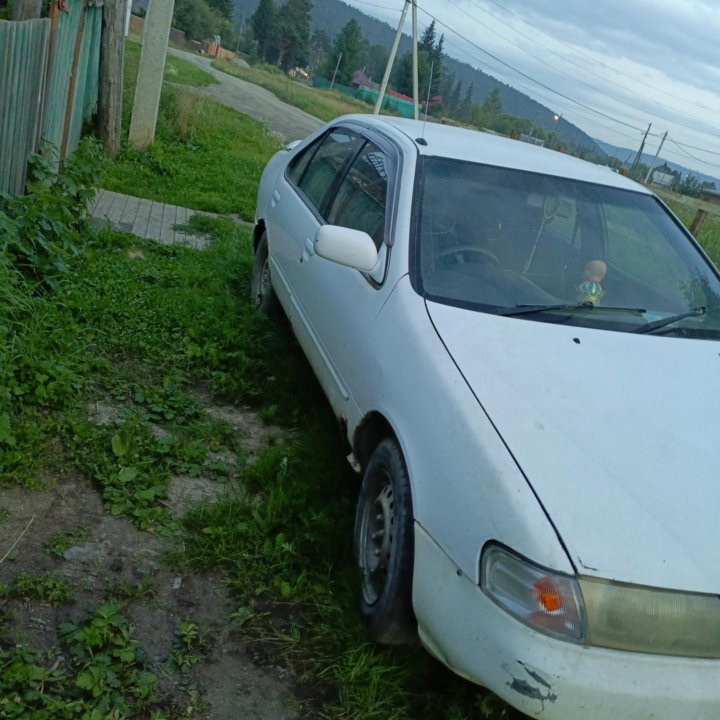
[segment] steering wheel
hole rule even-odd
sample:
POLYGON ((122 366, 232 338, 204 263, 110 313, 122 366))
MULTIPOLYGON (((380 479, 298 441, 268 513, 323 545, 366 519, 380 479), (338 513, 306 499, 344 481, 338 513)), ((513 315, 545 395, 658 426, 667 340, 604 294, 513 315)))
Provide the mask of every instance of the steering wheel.
POLYGON ((496 255, 489 250, 477 246, 466 245, 455 247, 441 252, 436 258, 441 261, 454 258, 457 263, 457 255, 470 255, 471 261, 499 266, 499 261, 496 255))

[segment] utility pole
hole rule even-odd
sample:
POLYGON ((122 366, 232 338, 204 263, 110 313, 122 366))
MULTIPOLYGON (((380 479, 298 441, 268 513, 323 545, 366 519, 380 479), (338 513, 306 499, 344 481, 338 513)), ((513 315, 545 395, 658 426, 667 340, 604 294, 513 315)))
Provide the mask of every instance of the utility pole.
POLYGON ((419 95, 418 58, 417 7, 416 0, 412 0, 412 19, 413 47, 412 53, 413 63, 413 101, 414 119, 419 120, 419 104, 418 93, 419 95))
POLYGON ((651 129, 652 123, 650 123, 645 133, 639 149, 631 166, 629 173, 631 173, 636 168, 639 163, 642 156, 647 138, 651 129))
POLYGON ((120 149, 120 139, 122 108, 125 21, 125 0, 105 0, 102 10, 102 30, 100 51, 99 92, 96 128, 103 145, 104 152, 108 155, 114 155, 120 149))
POLYGON ((137 148, 144 149, 153 142, 155 133, 164 69, 174 5, 174 0, 153 0, 149 3, 144 25, 142 47, 128 141, 137 148))
POLYGON ((338 58, 333 75, 330 86, 330 89, 333 89, 336 76, 341 60, 342 60, 343 52, 341 51, 338 58))
POLYGON ((646 175, 644 181, 646 185, 649 181, 650 177, 660 153, 668 135, 668 131, 666 131, 663 136, 657 151, 649 167, 646 175))
POLYGON ((413 48, 412 52, 413 76, 413 113, 416 120, 419 118, 419 101, 418 58, 417 7, 416 0, 404 0, 404 4, 395 38, 388 61, 374 110, 374 114, 379 114, 385 94, 394 62, 396 57, 397 51, 409 5, 412 5, 413 12, 412 17, 413 48))
POLYGON ((408 9, 411 0, 404 0, 404 4, 397 30, 391 51, 381 85, 379 93, 374 110, 374 114, 379 114, 387 87, 390 75, 393 67, 408 9))

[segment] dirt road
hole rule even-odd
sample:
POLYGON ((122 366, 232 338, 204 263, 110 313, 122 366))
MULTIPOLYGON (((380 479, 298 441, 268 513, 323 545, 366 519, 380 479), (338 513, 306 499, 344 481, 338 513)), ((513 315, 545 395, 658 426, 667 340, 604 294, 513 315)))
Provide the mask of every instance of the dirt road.
POLYGON ((217 84, 196 88, 188 88, 247 115, 261 122, 271 130, 279 134, 286 142, 303 138, 323 124, 321 120, 280 100, 271 92, 257 85, 234 77, 215 69, 211 65, 211 58, 170 48, 167 53, 193 63, 209 73, 217 80, 217 84))

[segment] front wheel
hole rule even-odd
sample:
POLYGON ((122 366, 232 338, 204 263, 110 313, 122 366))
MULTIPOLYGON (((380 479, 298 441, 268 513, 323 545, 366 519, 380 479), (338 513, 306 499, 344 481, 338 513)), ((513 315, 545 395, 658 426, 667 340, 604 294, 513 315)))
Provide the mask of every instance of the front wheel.
POLYGON ((354 537, 357 562, 362 572, 361 612, 367 624, 370 636, 377 642, 390 645, 399 645, 413 642, 416 638, 416 623, 412 608, 412 580, 414 547, 412 501, 409 479, 404 459, 396 441, 388 438, 379 444, 371 457, 364 474, 356 514, 354 537))
POLYGON ((271 281, 269 262, 269 254, 267 238, 267 234, 263 232, 256 249, 253 258, 253 263, 251 285, 251 295, 254 301, 256 309, 263 314, 268 315, 272 314, 275 310, 277 305, 277 299, 271 281))

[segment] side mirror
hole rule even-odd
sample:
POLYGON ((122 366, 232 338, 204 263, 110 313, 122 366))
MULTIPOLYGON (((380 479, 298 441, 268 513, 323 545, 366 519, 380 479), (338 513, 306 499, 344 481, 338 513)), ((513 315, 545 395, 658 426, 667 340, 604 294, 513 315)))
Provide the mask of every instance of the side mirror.
POLYGON ((324 224, 317 232, 314 243, 316 254, 328 260, 365 272, 371 271, 377 263, 378 259, 377 249, 373 240, 367 233, 349 228, 324 224))
POLYGON ((299 145, 302 141, 301 139, 297 139, 290 142, 285 146, 285 150, 289 152, 299 145))

